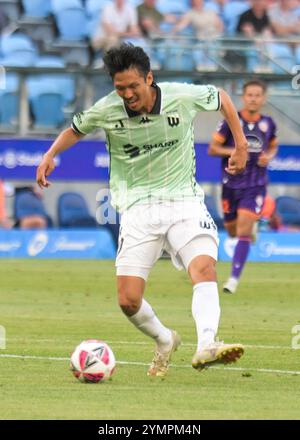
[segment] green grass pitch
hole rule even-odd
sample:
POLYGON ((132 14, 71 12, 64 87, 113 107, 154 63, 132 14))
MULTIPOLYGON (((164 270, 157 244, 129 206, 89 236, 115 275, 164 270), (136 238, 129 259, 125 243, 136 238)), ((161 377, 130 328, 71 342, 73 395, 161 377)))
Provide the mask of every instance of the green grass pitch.
MULTIPOLYGON (((164 380, 146 377, 147 365, 152 360, 153 343, 130 324, 118 308, 115 291, 114 263, 110 261, 88 261, 0 260, 0 325, 6 329, 6 349, 0 349, 0 419, 94 419, 103 420, 136 419, 140 420, 153 419, 169 420, 184 419, 299 419, 300 383, 300 349, 292 349, 292 341, 300 347, 300 337, 292 333, 292 328, 300 323, 300 283, 299 266, 292 264, 247 264, 239 291, 233 295, 220 294, 222 312, 219 333, 220 339, 230 342, 240 342, 246 345, 245 355, 236 365, 213 367, 199 374, 190 365, 195 346, 195 330, 191 312, 192 289, 186 274, 175 270, 169 261, 159 261, 151 273, 145 296, 165 324, 179 331, 184 343, 174 355, 168 377, 164 380), (78 343, 91 337, 108 341, 119 363, 111 381, 101 384, 82 384, 71 375, 67 358, 78 343)), ((218 274, 220 287, 229 273, 229 263, 218 263, 218 274)))

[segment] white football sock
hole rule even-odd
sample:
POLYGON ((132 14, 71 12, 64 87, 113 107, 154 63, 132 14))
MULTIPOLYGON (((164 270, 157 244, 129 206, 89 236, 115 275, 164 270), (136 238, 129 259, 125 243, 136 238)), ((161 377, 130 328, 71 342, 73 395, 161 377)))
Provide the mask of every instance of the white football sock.
POLYGON ((198 341, 197 348, 198 351, 214 341, 217 333, 220 315, 220 311, 218 290, 216 282, 202 282, 194 285, 193 289, 192 312, 196 325, 198 341))
POLYGON ((171 330, 165 327, 158 319, 149 303, 143 298, 141 306, 139 310, 135 315, 128 317, 128 318, 140 331, 154 339, 156 341, 159 351, 163 352, 169 350, 172 343, 172 335, 171 330))

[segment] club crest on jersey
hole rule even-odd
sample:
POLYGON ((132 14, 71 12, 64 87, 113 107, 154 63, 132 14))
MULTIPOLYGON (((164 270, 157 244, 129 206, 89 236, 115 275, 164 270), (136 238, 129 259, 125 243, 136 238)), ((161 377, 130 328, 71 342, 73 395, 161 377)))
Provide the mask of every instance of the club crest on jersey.
POLYGON ((258 126, 260 130, 264 133, 266 133, 269 127, 268 124, 268 122, 263 120, 259 122, 258 126))
POLYGON ((180 120, 178 114, 169 114, 167 117, 168 122, 169 126, 174 127, 179 125, 180 120))

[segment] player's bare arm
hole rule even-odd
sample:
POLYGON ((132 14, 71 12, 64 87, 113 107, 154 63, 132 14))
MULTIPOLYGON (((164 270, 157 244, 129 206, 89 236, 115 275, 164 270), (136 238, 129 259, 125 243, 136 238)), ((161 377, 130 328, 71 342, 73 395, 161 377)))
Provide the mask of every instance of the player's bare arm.
POLYGON ((55 165, 54 158, 59 154, 67 149, 79 141, 85 135, 77 133, 71 128, 68 128, 61 133, 54 142, 46 153, 45 153, 41 162, 37 169, 36 178, 37 183, 40 188, 47 188, 52 184, 46 178, 54 171, 55 165))
POLYGON ((275 140, 273 140, 269 145, 267 150, 262 152, 259 157, 257 162, 258 166, 263 167, 267 167, 270 162, 275 156, 277 154, 278 148, 278 142, 275 140))
POLYGON ((225 119, 229 126, 235 142, 235 147, 232 152, 229 158, 228 162, 228 166, 226 170, 228 173, 234 175, 242 172, 246 166, 247 156, 247 141, 242 129, 237 112, 233 103, 230 97, 224 90, 220 89, 221 107, 221 111, 225 119))
POLYGON ((212 139, 208 149, 208 154, 211 156, 222 157, 230 157, 234 149, 234 148, 229 146, 225 146, 220 142, 219 142, 214 139, 212 139))

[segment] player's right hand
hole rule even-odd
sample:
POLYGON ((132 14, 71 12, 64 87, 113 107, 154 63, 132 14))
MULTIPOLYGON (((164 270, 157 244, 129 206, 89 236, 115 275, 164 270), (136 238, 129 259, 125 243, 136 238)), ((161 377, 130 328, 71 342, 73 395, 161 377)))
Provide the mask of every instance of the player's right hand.
POLYGON ((228 160, 228 165, 225 169, 228 173, 232 175, 236 175, 241 173, 244 171, 248 157, 248 154, 246 149, 239 149, 241 150, 234 149, 230 156, 228 160))
POLYGON ((55 163, 53 157, 45 155, 44 155, 42 160, 40 164, 37 169, 36 177, 36 181, 37 183, 41 189, 49 187, 51 184, 47 179, 47 177, 51 174, 55 167, 55 163))

